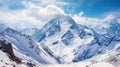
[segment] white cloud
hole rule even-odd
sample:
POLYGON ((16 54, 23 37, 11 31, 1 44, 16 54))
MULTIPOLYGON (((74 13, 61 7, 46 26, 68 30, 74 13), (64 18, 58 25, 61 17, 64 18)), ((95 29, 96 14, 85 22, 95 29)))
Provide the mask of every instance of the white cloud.
POLYGON ((47 6, 43 8, 44 7, 37 7, 34 5, 32 5, 29 10, 30 11, 29 14, 31 16, 33 16, 37 19, 41 19, 43 21, 47 22, 51 19, 60 14, 64 14, 64 11, 60 8, 54 5, 47 5, 47 6), (34 13, 33 14, 33 12, 34 12, 34 13))
MULTIPOLYGON (((34 2, 24 1, 20 2, 25 5, 26 8, 21 10, 8 10, 10 9, 2 10, 0 12, 0 24, 1 22, 7 24, 7 26, 11 27, 15 29, 21 29, 30 28, 37 27, 35 28, 40 28, 45 24, 51 19, 55 17, 60 14, 64 14, 65 16, 64 10, 57 6, 58 4, 58 3, 65 4, 65 3, 59 0, 60 1, 56 0, 35 0, 33 1, 38 1, 43 4, 45 5, 43 6, 39 6, 33 3, 34 2), (56 4, 57 2, 57 5, 56 4)), ((109 27, 108 23, 105 22, 109 22, 116 18, 115 16, 111 14, 102 19, 98 18, 85 17, 83 12, 82 11, 78 14, 72 15, 73 19, 79 24, 88 26, 92 28, 96 28, 97 31, 97 28, 102 29, 100 30, 104 33, 104 30, 102 30, 104 28, 109 28, 109 27)))
POLYGON ((110 22, 115 19, 117 18, 113 15, 111 14, 109 15, 103 19, 105 23, 106 22, 110 22))
POLYGON ((42 21, 39 20, 36 20, 35 18, 27 16, 26 13, 27 12, 21 11, 17 11, 11 12, 13 11, 9 12, 11 11, 7 12, 1 12, 0 10, 0 21, 5 24, 9 27, 16 29, 23 29, 28 27, 29 29, 31 26, 31 25, 35 26, 42 21))
POLYGON ((103 23, 112 21, 113 20, 117 18, 113 15, 112 14, 108 15, 104 18, 94 18, 82 16, 83 14, 83 12, 78 13, 80 14, 76 14, 72 16, 77 23, 79 24, 86 25, 86 24, 89 25, 93 24, 93 26, 103 23))
POLYGON ((56 6, 57 5, 47 5, 46 7, 38 6, 37 6, 30 2, 28 3, 25 2, 24 4, 28 7, 26 9, 18 10, 13 10, 15 11, 11 10, 4 10, 6 11, 2 10, 0 12, 0 24, 1 22, 6 24, 8 26, 15 29, 22 29, 36 27, 36 28, 40 28, 51 19, 58 15, 59 14, 64 14, 64 12, 61 8, 56 6))
POLYGON ((73 15, 73 19, 79 24, 90 27, 91 28, 96 30, 94 31, 98 31, 97 32, 102 34, 106 33, 106 29, 108 29, 110 27, 109 22, 110 22, 115 19, 117 18, 115 16, 111 14, 107 16, 104 18, 95 18, 80 16, 83 15, 83 12, 81 12, 77 15, 73 15))

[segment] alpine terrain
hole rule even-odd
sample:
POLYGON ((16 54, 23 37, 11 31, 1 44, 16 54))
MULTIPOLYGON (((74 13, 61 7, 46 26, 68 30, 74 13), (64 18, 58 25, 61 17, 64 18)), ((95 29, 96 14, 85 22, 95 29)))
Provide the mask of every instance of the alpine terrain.
POLYGON ((107 24, 107 27, 103 26, 99 27, 99 26, 94 27, 90 27, 86 25, 77 24, 71 16, 65 15, 58 15, 58 16, 52 19, 47 23, 40 29, 33 28, 31 29, 25 29, 21 31, 18 31, 5 26, 1 24, 0 25, 0 50, 0 67, 106 67, 106 65, 110 67, 120 67, 120 23, 114 19, 113 20, 109 22, 105 22, 104 24, 107 24))

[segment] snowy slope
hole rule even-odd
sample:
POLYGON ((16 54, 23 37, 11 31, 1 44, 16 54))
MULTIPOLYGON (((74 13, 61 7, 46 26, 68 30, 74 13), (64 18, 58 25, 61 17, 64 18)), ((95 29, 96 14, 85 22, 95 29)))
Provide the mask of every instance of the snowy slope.
POLYGON ((120 67, 120 42, 118 42, 114 45, 116 45, 112 50, 108 51, 104 54, 98 55, 90 59, 90 61, 101 62, 107 62, 115 66, 116 67, 120 67))
POLYGON ((116 45, 112 50, 108 51, 104 54, 100 54, 96 56, 95 56, 92 58, 85 60, 75 63, 66 64, 58 65, 60 64, 55 65, 57 64, 53 65, 49 65, 44 67, 52 67, 50 66, 59 67, 107 67, 105 66, 112 67, 120 67, 120 42, 118 42, 114 45, 116 45))
MULTIPOLYGON (((112 67, 119 67, 119 63, 120 53, 119 55, 120 51, 119 52, 120 48, 119 50, 120 46, 120 43, 117 43, 117 44, 114 49, 110 51, 105 54, 97 56, 94 57, 88 60, 82 61, 77 63, 65 64, 56 64, 52 65, 54 64, 48 65, 41 65, 39 62, 38 64, 34 64, 34 66, 39 67, 80 67, 78 66, 83 67, 102 67, 100 66, 105 67, 107 66, 112 67)), ((21 53, 17 53, 15 49, 14 51, 15 53, 16 57, 17 56, 19 57, 17 58, 24 57, 24 59, 22 59, 22 63, 18 64, 11 60, 6 53, 5 53, 0 50, 1 55, 0 60, 1 60, 0 63, 1 65, 0 66, 7 66, 11 67, 15 66, 20 67, 28 67, 31 65, 28 63, 34 63, 35 60, 32 58, 28 56, 22 55, 21 53), (16 54, 20 54, 18 55, 16 55, 16 54), (30 61, 31 60, 33 61, 30 61)))
MULTIPOLYGON (((51 65, 39 65, 39 64, 36 64, 34 67, 106 67, 106 66, 109 66, 109 67, 117 67, 105 61, 102 61, 102 62, 94 62, 95 60, 93 61, 93 60, 86 60, 86 61, 78 62, 78 63, 72 63, 72 64, 54 64, 55 65, 51 64, 51 65), (93 62, 94 62, 94 63, 93 62)), ((1 67, 6 66, 6 67, 13 67, 13 66, 16 66, 16 67, 29 67, 30 65, 27 64, 27 63, 16 64, 14 61, 11 61, 5 52, 5 53, 0 50, 1 57, 0 58, 1 61, 0 61, 0 65, 1 67)), ((30 60, 30 57, 29 60, 30 60)), ((33 59, 32 59, 33 62, 33 59)), ((28 58, 28 57, 27 57, 28 58)), ((119 66, 118 67, 119 67, 119 66)))
POLYGON ((42 44, 46 45, 55 55, 59 56, 62 61, 62 62, 67 63, 76 62, 88 59, 96 55, 103 54, 110 50, 112 50, 115 46, 116 43, 119 42, 120 38, 120 24, 116 23, 118 22, 114 20, 110 22, 105 22, 109 25, 109 29, 108 27, 105 27, 105 33, 100 32, 101 28, 89 28, 89 27, 77 24, 70 16, 66 16, 60 15, 51 20, 38 31, 33 34, 33 38, 40 42, 42 44), (115 42, 116 41, 118 42, 115 42))
POLYGON ((9 28, 7 28, 2 34, 1 36, 3 37, 1 38, 0 39, 4 39, 11 43, 12 45, 15 56, 19 57, 23 62, 28 62, 38 65, 49 64, 53 64, 54 63, 55 64, 60 63, 59 59, 57 59, 57 56, 56 56, 48 51, 45 50, 47 50, 46 47, 41 46, 41 45, 34 40, 29 36, 22 34, 21 33, 9 28))
POLYGON ((27 67, 27 65, 23 64, 18 65, 18 64, 13 61, 11 61, 7 54, 3 52, 0 50, 0 67, 5 67, 3 66, 8 67, 15 67, 13 66, 22 67, 27 67))
MULTIPOLYGON (((11 43, 7 40, 5 40, 7 39, 2 36, 0 36, 0 67, 17 67, 15 66, 20 67, 28 67, 28 63, 35 64, 31 62, 26 60, 26 62, 25 62, 19 57, 20 55, 20 51, 18 56, 16 55, 15 54, 16 49, 15 51, 11 45, 11 43), (14 50, 14 51, 13 52, 13 50, 14 50)), ((29 58, 29 57, 28 55, 27 58, 29 58)), ((30 60, 31 59, 29 59, 29 60, 30 60)), ((34 60, 33 61, 34 63, 34 60)))
POLYGON ((85 61, 87 62, 82 62, 69 64, 56 65, 52 65, 42 66, 45 67, 107 67, 105 66, 111 67, 115 67, 115 66, 107 62, 100 62, 93 64, 89 61, 85 61))

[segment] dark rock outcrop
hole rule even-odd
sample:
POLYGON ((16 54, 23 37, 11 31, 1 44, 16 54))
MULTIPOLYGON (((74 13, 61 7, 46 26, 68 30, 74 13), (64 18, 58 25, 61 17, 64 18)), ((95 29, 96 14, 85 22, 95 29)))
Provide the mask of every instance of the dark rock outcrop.
POLYGON ((21 60, 15 56, 14 51, 13 53, 13 49, 11 43, 10 43, 5 40, 0 40, 0 50, 1 50, 7 54, 11 60, 12 60, 19 64, 20 62, 21 64, 21 60))

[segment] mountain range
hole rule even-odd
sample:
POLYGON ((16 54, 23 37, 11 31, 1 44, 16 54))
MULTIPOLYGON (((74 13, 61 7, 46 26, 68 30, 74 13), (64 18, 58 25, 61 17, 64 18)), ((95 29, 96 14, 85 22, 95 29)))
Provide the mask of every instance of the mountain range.
POLYGON ((105 65, 109 65, 109 67, 119 67, 120 65, 119 63, 120 59, 120 25, 115 19, 110 22, 104 22, 107 23, 109 27, 102 27, 101 29, 97 28, 92 28, 88 26, 77 24, 72 17, 63 15, 58 15, 58 16, 52 19, 40 29, 26 29, 22 31, 18 31, 10 28, 5 28, 7 29, 3 30, 4 26, 0 24, 1 31, 2 31, 0 35, 0 51, 1 55, 0 60, 0 66, 22 67, 26 66, 27 67, 49 67, 53 66, 58 67, 64 66, 69 67, 75 67, 79 66, 84 67, 99 67, 99 65, 103 64, 104 66, 105 67, 105 65), (104 33, 103 31, 104 29, 104 33))

